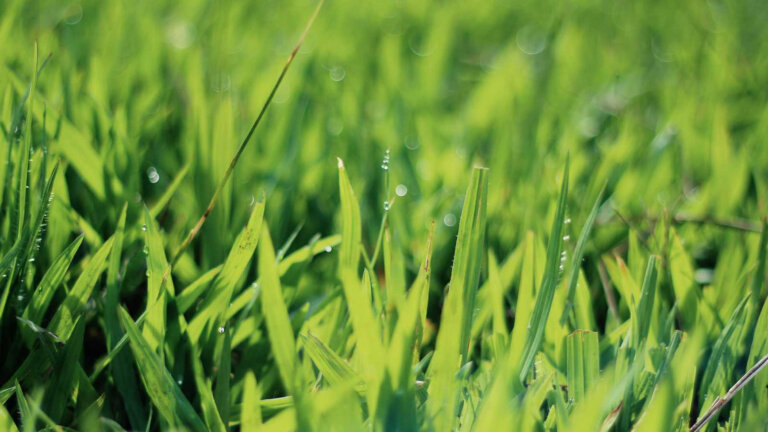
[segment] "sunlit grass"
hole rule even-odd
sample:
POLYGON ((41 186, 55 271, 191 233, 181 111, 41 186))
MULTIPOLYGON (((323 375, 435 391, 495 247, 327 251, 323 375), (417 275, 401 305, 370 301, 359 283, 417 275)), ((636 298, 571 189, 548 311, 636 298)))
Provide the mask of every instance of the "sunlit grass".
POLYGON ((0 431, 63 430, 336 431, 359 430, 490 431, 760 430, 766 427, 768 372, 761 372, 768 349, 765 222, 768 52, 763 47, 768 8, 757 0, 619 5, 597 1, 517 3, 410 2, 406 3, 314 2, 58 2, 13 0, 0 4, 0 151, 6 162, 0 168, 0 431))

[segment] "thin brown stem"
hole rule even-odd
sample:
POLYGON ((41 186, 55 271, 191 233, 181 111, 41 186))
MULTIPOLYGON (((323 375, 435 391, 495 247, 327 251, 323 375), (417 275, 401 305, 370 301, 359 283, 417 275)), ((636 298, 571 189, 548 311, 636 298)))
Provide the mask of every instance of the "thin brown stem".
POLYGON ((692 432, 696 432, 702 429, 709 421, 715 417, 718 412, 764 368, 768 365, 768 354, 762 358, 731 387, 725 395, 716 398, 710 407, 689 430, 692 432))
POLYGON ((605 265, 601 258, 598 261, 598 272, 601 280, 601 284, 603 288, 607 303, 611 312, 615 319, 620 320, 618 308, 616 301, 613 294, 612 289, 611 283, 606 270, 605 265))
POLYGON ((295 57, 298 51, 302 45, 319 12, 325 0, 320 0, 309 21, 301 35, 297 44, 290 54, 258 115, 244 139, 236 151, 229 165, 211 198, 206 209, 195 225, 182 242, 170 261, 164 275, 164 280, 168 277, 172 268, 183 253, 195 238, 199 232, 217 203, 218 198, 221 192, 226 185, 240 157, 247 146, 256 129, 260 123, 295 57))

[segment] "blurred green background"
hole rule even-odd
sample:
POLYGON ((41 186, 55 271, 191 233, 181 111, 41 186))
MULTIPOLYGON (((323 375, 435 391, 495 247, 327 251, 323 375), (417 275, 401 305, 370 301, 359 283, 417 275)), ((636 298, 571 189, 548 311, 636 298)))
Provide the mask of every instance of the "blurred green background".
MULTIPOLYGON (((602 207, 589 257, 621 247, 630 228, 647 233, 665 215, 682 224, 680 231, 700 267, 714 267, 720 247, 756 238, 716 226, 730 223, 760 229, 768 170, 768 30, 768 5, 762 0, 605 1, 461 2, 420 0, 387 2, 328 0, 194 249, 195 259, 184 257, 176 276, 187 281, 223 260, 261 187, 268 193, 267 218, 276 245, 282 244, 301 225, 296 244, 306 244, 313 235, 339 233, 336 156, 345 160, 366 221, 380 220, 387 197, 398 195, 390 216, 394 233, 404 248, 411 275, 421 259, 431 220, 437 221, 434 290, 447 283, 463 195, 472 165, 490 166, 488 244, 502 257, 519 244, 526 231, 546 232, 554 210, 564 159, 571 154, 570 214, 579 228, 604 183, 611 199, 602 207), (391 150, 389 192, 380 166, 386 149, 391 150)), ((60 251, 74 232, 85 230, 92 245, 113 232, 123 202, 129 202, 129 222, 139 220, 142 203, 155 204, 176 178, 182 183, 159 218, 172 251, 202 213, 237 144, 242 140, 317 3, 308 1, 4 1, 0 4, 0 89, 4 90, 5 111, 17 106, 31 76, 34 40, 39 44, 41 59, 51 53, 38 81, 37 128, 45 105, 47 134, 36 133, 35 140, 63 159, 65 176, 58 176, 49 224, 58 226, 45 242, 51 254, 60 251)), ((372 250, 379 223, 365 223, 363 241, 372 250)))

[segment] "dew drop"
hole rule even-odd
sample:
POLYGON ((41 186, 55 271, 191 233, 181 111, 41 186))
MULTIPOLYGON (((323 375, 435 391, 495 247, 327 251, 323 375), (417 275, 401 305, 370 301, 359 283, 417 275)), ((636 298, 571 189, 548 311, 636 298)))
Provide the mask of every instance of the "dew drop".
POLYGON ((155 167, 149 167, 147 171, 147 175, 149 182, 153 184, 157 183, 160 179, 160 175, 155 167))
POLYGON ((383 206, 385 211, 388 211, 390 209, 390 205, 389 201, 384 201, 383 206))
POLYGON ((329 253, 332 252, 332 248, 331 246, 327 246, 324 248, 325 252, 329 253))
POLYGON ((29 260, 29 262, 34 262, 35 260, 34 256, 33 258, 32 256, 29 260))
POLYGON ((147 225, 145 224, 143 226, 142 224, 142 228, 141 226, 142 231, 147 231, 147 225))
POLYGON ((146 255, 150 254, 149 253, 149 249, 147 245, 146 244, 143 248, 143 253, 146 255))
POLYGON ((341 67, 336 66, 336 67, 331 68, 329 72, 330 77, 333 81, 338 82, 343 81, 346 75, 346 74, 345 70, 341 67))
POLYGON ((407 187, 403 184, 399 184, 395 189, 396 195, 401 197, 406 195, 408 191, 407 187))
POLYGON ((455 216, 451 213, 447 213, 443 218, 443 222, 445 225, 450 227, 455 225, 457 221, 455 216))
POLYGON ((570 224, 572 221, 570 217, 566 217, 564 221, 564 224, 570 224))
POLYGON ((563 236, 563 241, 569 241, 570 239, 570 235, 567 234, 563 236))
POLYGON ((219 326, 218 331, 219 334, 223 334, 225 332, 225 328, 224 327, 220 327, 219 326))

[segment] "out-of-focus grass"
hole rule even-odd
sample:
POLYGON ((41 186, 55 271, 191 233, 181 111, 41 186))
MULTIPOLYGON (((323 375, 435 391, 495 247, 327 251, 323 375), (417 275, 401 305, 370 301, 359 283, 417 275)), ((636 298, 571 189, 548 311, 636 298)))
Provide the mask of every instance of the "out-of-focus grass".
MULTIPOLYGON (((611 3, 591 0, 568 2, 327 2, 203 229, 166 278, 168 262, 205 209, 238 146, 264 102, 316 3, 221 1, 6 1, 0 6, 0 150, 9 163, 0 165, 0 268, 1 428, 34 428, 57 424, 84 430, 95 428, 157 429, 175 427, 207 430, 265 428, 480 430, 488 428, 580 430, 685 428, 768 350, 765 275, 765 205, 768 169, 768 6, 758 0, 611 3)), ((716 419, 732 431, 765 427, 768 376, 759 374, 716 419)))

